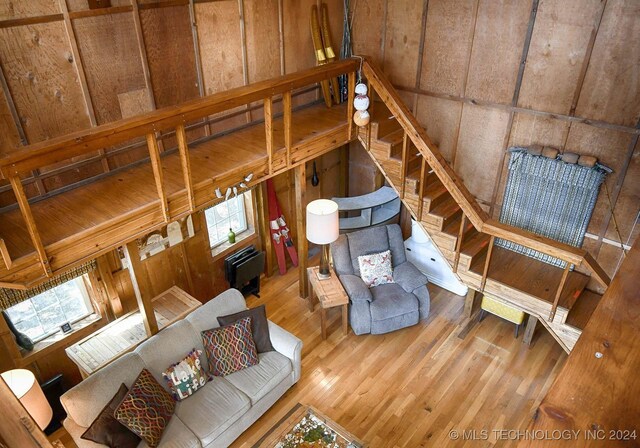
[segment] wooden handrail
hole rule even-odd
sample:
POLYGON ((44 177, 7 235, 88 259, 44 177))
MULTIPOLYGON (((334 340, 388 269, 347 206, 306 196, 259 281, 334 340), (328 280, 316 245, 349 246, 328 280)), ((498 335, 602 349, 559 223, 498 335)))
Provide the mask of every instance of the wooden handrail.
POLYGON ((355 71, 359 66, 359 59, 346 59, 284 76, 229 90, 186 102, 179 105, 166 108, 58 137, 28 146, 22 150, 0 158, 0 175, 7 180, 12 175, 24 173, 40 167, 49 165, 128 141, 134 138, 167 129, 173 129, 180 125, 230 109, 278 95, 336 76, 355 71))
POLYGON ((610 278, 593 257, 586 251, 522 229, 491 219, 479 205, 458 176, 448 164, 439 151, 429 138, 424 129, 405 105, 392 85, 380 69, 366 57, 363 63, 363 71, 370 89, 374 89, 376 93, 389 109, 409 137, 443 184, 461 208, 464 214, 479 232, 490 234, 492 243, 496 238, 505 239, 560 259, 570 264, 581 265, 588 269, 599 283, 606 288, 610 285, 610 278))

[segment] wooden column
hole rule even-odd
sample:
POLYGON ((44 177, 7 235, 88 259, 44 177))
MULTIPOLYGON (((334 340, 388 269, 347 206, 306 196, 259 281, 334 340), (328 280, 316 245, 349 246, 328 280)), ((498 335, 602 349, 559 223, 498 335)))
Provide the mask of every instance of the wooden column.
POLYGON ((151 133, 147 135, 147 143, 153 172, 162 212, 163 216, 165 222, 169 222, 169 217, 168 204, 164 187, 162 167, 159 151, 158 141, 155 134, 151 133))
POLYGON ((176 129, 176 134, 178 145, 185 186, 187 193, 189 205, 189 209, 192 214, 195 209, 195 199, 191 171, 190 159, 187 138, 184 125, 179 125, 176 129))
POLYGON ((355 96, 356 74, 355 72, 348 72, 348 90, 347 109, 347 113, 348 131, 349 139, 354 139, 356 136, 356 128, 353 121, 354 109, 353 103, 355 96))
POLYGON ((46 436, 10 389, 3 379, 0 378, 0 416, 0 435, 2 440, 10 447, 33 448, 53 448, 46 436))
POLYGON ((284 137, 286 152, 286 164, 288 168, 291 163, 291 150, 293 137, 292 130, 292 98, 291 91, 288 91, 283 94, 283 111, 284 137))
POLYGON ((272 174, 274 170, 273 169, 273 156, 274 146, 273 123, 273 101, 271 97, 269 97, 264 99, 264 114, 265 126, 266 142, 266 146, 268 157, 269 174, 272 174))
POLYGON ((130 276, 140 313, 142 314, 147 336, 152 336, 158 332, 158 325, 151 301, 153 297, 151 296, 149 288, 144 287, 140 289, 140 284, 145 284, 146 280, 140 280, 140 276, 143 275, 143 269, 139 254, 139 250, 135 240, 125 245, 124 250, 130 276))
POLYGON ((476 300, 477 291, 473 290, 474 289, 469 288, 465 299, 464 310, 464 316, 468 318, 472 316, 476 300))
POLYGON ((257 212, 258 223, 262 240, 265 250, 265 255, 266 263, 265 261, 266 276, 269 277, 272 275, 274 267, 273 254, 273 248, 269 224, 268 210, 266 196, 266 183, 262 182, 255 190, 256 194, 257 212))
POLYGON ((295 193, 296 215, 296 228, 299 264, 298 268, 299 278, 299 294, 301 298, 306 298, 308 294, 307 269, 308 265, 308 242, 306 236, 306 164, 302 163, 295 168, 295 193))
POLYGON ((32 242, 36 251, 44 272, 47 277, 51 277, 52 273, 48 258, 43 244, 35 223, 28 200, 26 196, 20 179, 18 175, 9 177, 9 179, 18 203, 22 215, 25 221, 26 226, 32 242))
POLYGON ((523 337, 523 341, 527 346, 531 346, 532 341, 538 321, 537 317, 533 316, 534 315, 529 315, 526 326, 525 332, 523 337))

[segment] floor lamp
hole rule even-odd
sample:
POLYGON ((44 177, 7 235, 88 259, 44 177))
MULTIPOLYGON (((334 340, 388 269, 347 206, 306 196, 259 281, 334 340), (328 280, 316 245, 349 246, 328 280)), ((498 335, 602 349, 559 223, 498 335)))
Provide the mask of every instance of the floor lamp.
POLYGON ((330 277, 329 258, 329 244, 337 239, 339 235, 339 227, 338 204, 333 201, 325 199, 319 199, 311 202, 307 205, 306 212, 306 235, 309 242, 316 244, 321 245, 321 258, 318 276, 319 279, 326 279, 330 277))

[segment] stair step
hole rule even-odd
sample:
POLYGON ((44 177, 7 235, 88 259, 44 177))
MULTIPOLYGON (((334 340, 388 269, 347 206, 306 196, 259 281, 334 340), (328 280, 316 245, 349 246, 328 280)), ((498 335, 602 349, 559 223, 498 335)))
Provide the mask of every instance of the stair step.
MULTIPOLYGON (((552 304, 563 273, 563 269, 515 252, 494 245, 487 278, 552 304)), ((559 307, 569 309, 574 294, 578 291, 583 291, 590 278, 574 271, 569 273, 559 303, 559 307)), ((470 271, 482 276, 487 254, 486 250, 481 256, 477 257, 471 266, 470 271)))
POLYGON ((422 220, 434 226, 440 230, 442 230, 447 223, 451 220, 453 220, 461 213, 461 209, 452 197, 450 195, 428 213, 423 213, 422 220))
POLYGON ((586 325, 601 298, 603 296, 592 291, 584 290, 570 310, 565 323, 582 330, 586 325))
POLYGON ((438 180, 426 186, 424 193, 424 206, 423 213, 428 212, 433 209, 446 200, 450 196, 446 187, 438 180))
POLYGON ((401 160, 403 138, 404 134, 404 129, 399 129, 392 132, 379 139, 379 141, 389 146, 389 156, 401 160))
MULTIPOLYGON (((374 115, 380 118, 373 118, 371 124, 371 136, 372 140, 381 140, 385 137, 401 129, 401 126, 392 114, 385 108, 385 111, 374 111, 374 115)), ((376 102, 375 107, 380 106, 376 102)))
MULTIPOLYGON (((462 214, 453 220, 448 223, 442 231, 457 238, 460 229, 460 225, 462 218, 462 214)), ((469 220, 466 220, 465 228, 463 232, 463 241, 472 237, 478 232, 473 225, 469 220)))
MULTIPOLYGON (((406 179, 406 185, 405 190, 414 194, 418 194, 420 185, 421 163, 420 163, 415 167, 413 169, 409 170, 406 179)), ((437 177, 434 172, 429 172, 426 176, 425 184, 428 185, 436 179, 437 177)), ((421 162, 420 158, 417 159, 421 162)))
POLYGON ((490 235, 483 233, 476 233, 475 235, 468 237, 470 238, 465 237, 462 244, 459 265, 468 270, 478 257, 485 253, 488 247, 490 239, 490 235))

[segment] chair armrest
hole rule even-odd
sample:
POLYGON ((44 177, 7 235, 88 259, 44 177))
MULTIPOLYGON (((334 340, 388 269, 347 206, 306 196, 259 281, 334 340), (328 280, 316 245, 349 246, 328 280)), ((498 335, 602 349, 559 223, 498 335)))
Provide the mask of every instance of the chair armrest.
POLYGON ((294 383, 299 380, 301 372, 301 353, 303 342, 297 337, 271 321, 268 322, 270 337, 272 344, 276 351, 289 358, 292 362, 294 373, 294 383))
POLYGON ((416 289, 428 283, 428 278, 414 266, 411 262, 407 261, 395 267, 393 271, 393 280, 397 283, 407 292, 412 292, 416 289))
POLYGON ((339 278, 347 294, 352 301, 364 301, 371 302, 373 299, 372 295, 369 289, 359 276, 352 275, 347 274, 345 275, 341 275, 339 278))

